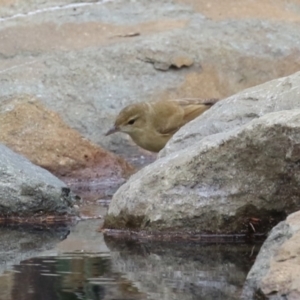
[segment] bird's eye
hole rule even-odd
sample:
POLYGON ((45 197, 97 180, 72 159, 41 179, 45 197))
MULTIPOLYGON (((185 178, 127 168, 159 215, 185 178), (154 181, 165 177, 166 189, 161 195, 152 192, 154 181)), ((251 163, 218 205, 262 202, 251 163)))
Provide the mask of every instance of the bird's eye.
POLYGON ((128 124, 131 125, 133 125, 135 123, 135 119, 130 119, 132 120, 129 120, 128 124))

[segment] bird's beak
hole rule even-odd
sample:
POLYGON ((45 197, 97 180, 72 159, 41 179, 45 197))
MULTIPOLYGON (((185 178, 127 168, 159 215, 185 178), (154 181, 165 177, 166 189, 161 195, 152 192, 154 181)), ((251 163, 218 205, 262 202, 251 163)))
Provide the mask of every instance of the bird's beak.
POLYGON ((106 136, 110 135, 119 131, 121 130, 117 127, 115 126, 114 126, 108 130, 105 135, 106 136))

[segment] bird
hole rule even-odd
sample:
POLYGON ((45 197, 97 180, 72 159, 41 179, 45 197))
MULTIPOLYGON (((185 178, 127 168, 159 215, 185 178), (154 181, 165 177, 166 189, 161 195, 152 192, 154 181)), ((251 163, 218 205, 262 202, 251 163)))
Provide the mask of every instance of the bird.
POLYGON ((117 132, 127 133, 138 146, 152 152, 159 152, 166 144, 173 135, 184 125, 199 116, 213 105, 219 100, 214 98, 205 100, 192 98, 184 98, 186 99, 156 100, 135 103, 127 106, 120 111, 114 123, 113 127, 106 132, 106 136, 113 134, 117 132))

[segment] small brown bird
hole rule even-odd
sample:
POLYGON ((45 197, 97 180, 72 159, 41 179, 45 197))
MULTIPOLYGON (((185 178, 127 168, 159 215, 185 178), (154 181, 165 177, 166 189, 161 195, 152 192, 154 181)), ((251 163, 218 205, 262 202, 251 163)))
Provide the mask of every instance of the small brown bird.
POLYGON ((173 135, 176 132, 184 125, 200 115, 218 101, 217 99, 202 100, 198 99, 179 99, 177 100, 155 101, 143 102, 130 105, 121 110, 115 121, 114 125, 106 134, 106 136, 117 132, 123 132, 129 134, 135 143, 145 149, 154 152, 159 152, 166 144, 173 135))

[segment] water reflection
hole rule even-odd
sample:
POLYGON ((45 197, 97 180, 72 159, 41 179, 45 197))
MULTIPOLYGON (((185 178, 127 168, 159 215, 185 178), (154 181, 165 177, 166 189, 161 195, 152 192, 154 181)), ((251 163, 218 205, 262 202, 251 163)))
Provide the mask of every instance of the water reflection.
POLYGON ((152 299, 159 300, 166 299, 183 300, 238 299, 247 273, 251 266, 261 245, 231 244, 215 244, 179 243, 140 243, 116 240, 105 238, 96 230, 95 225, 99 223, 85 221, 72 228, 68 238, 53 247, 53 242, 60 238, 62 231, 58 234, 31 233, 26 237, 25 233, 14 233, 10 235, 19 238, 19 243, 21 235, 27 247, 25 253, 33 245, 37 245, 37 241, 44 241, 44 251, 29 258, 25 256, 21 262, 14 261, 14 266, 5 270, 3 264, 0 278, 0 300, 56 300, 86 299, 93 300, 104 299, 108 300, 125 299, 129 300, 152 299))
POLYGON ((207 300, 212 299, 238 299, 247 274, 261 245, 231 244, 208 244, 186 243, 154 243, 138 244, 130 242, 121 242, 105 239, 111 251, 111 258, 114 270, 123 273, 126 278, 138 286, 140 292, 147 294, 150 299, 178 299, 182 300, 203 299, 207 300))
POLYGON ((78 253, 70 255, 63 255, 56 257, 40 257, 27 260, 14 267, 12 293, 9 299, 32 300, 49 300, 58 299, 62 300, 81 299, 89 299, 93 300, 108 299, 147 299, 127 280, 122 278, 121 274, 112 270, 111 260, 105 253, 91 254, 82 254, 78 253))

